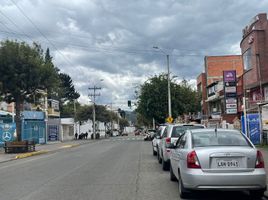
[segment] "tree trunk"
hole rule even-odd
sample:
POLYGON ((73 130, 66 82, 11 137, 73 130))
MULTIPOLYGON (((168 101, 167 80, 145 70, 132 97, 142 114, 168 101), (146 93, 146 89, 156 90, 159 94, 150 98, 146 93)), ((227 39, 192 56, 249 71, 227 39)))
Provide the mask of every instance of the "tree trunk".
POLYGON ((21 141, 22 140, 21 133, 21 123, 22 125, 21 120, 21 102, 22 102, 20 98, 17 98, 15 104, 16 114, 15 118, 16 126, 17 137, 17 141, 21 141))

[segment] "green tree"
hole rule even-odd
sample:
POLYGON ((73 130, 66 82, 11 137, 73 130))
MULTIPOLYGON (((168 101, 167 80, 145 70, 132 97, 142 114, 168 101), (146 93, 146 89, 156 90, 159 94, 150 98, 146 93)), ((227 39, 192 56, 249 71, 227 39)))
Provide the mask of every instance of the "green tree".
POLYGON ((80 96, 80 94, 76 91, 71 78, 68 74, 63 73, 59 73, 60 82, 61 82, 60 86, 60 90, 59 95, 60 98, 63 103, 67 101, 73 101, 79 98, 80 96))
MULTIPOLYGON (((151 125, 153 117, 157 123, 164 123, 166 118, 168 117, 168 105, 167 78, 167 74, 159 74, 161 75, 156 75, 150 78, 142 84, 137 92, 136 91, 137 97, 137 102, 138 122, 140 126, 142 122, 146 126, 151 125)), ((179 84, 175 83, 172 78, 170 85, 171 89, 172 117, 175 118, 182 114, 192 112, 196 112, 198 103, 197 94, 188 83, 185 79, 179 84)))
POLYGON ((0 43, 0 80, 1 86, 0 95, 7 103, 15 102, 16 116, 15 118, 17 130, 17 139, 21 141, 21 106, 25 101, 32 102, 35 95, 38 89, 44 90, 48 90, 56 85, 50 80, 56 80, 57 75, 54 70, 51 70, 51 66, 45 63, 42 49, 39 45, 35 43, 31 46, 23 42, 19 43, 20 42, 7 40, 0 43))
MULTIPOLYGON (((107 110, 105 106, 99 105, 95 105, 95 107, 96 121, 105 122, 117 121, 118 117, 118 116, 115 112, 107 110)), ((79 108, 77 112, 77 117, 78 121, 84 122, 88 120, 93 120, 93 106, 91 105, 84 105, 79 108)))

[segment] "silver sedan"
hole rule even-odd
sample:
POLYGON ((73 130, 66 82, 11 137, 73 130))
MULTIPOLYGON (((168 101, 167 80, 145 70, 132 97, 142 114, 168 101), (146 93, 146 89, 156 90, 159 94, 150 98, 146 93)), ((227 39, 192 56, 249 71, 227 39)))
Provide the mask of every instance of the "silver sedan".
POLYGON ((179 184, 179 192, 181 197, 184 198, 188 196, 191 190, 248 190, 255 200, 261 198, 266 188, 266 173, 264 167, 264 161, 261 152, 256 149, 249 139, 237 130, 219 129, 197 129, 186 131, 173 146, 170 159, 171 164, 170 171, 170 179, 174 181, 178 180, 179 184))

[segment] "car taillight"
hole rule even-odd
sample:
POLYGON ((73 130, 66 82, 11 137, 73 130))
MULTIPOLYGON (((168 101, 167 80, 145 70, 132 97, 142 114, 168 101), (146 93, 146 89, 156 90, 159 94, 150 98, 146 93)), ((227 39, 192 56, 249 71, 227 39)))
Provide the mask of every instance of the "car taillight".
POLYGON ((193 152, 188 153, 187 158, 187 167, 190 168, 198 169, 201 168, 201 167, 198 160, 197 155, 195 151, 191 151, 193 152))
POLYGON ((264 168, 265 167, 264 162, 264 160, 261 152, 258 150, 257 152, 257 156, 255 168, 264 168))
POLYGON ((172 138, 168 137, 165 139, 166 143, 166 144, 170 144, 171 143, 171 139, 172 138))

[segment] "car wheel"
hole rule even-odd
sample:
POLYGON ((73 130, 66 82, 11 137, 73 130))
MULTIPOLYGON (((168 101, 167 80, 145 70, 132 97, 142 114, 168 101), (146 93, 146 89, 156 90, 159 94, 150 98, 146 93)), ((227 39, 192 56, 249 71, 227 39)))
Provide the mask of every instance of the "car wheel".
POLYGON ((178 180, 177 179, 173 172, 171 165, 170 168, 170 180, 174 182, 178 180))
POLYGON ((184 186, 182 180, 180 176, 180 173, 179 175, 178 185, 179 189, 179 194, 181 198, 187 198, 189 195, 189 191, 187 191, 187 190, 184 186))
POLYGON ((257 200, 258 199, 262 199, 262 198, 264 194, 264 190, 253 190, 251 191, 250 192, 250 197, 251 195, 252 199, 257 200))
POLYGON ((162 162, 162 169, 165 171, 169 170, 169 162, 165 161, 163 157, 162 162))

